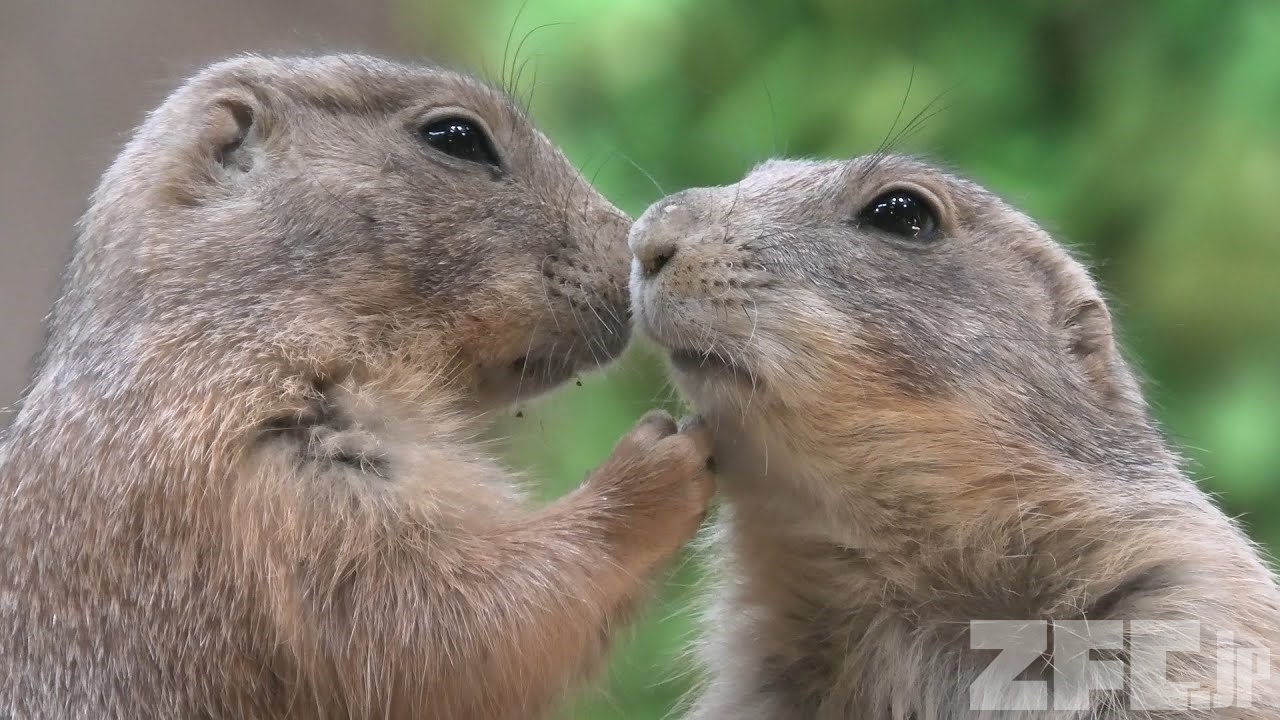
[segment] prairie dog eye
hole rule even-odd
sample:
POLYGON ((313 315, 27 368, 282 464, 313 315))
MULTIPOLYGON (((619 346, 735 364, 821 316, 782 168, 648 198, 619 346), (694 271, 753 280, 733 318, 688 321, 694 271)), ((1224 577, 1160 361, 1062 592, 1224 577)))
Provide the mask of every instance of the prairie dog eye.
POLYGON ((473 121, 463 117, 454 116, 430 121, 419 128, 418 134, 427 145, 447 155, 464 160, 494 167, 501 167, 498 156, 488 135, 473 121))
POLYGON ((858 219, 859 224, 872 227, 883 232, 902 238, 919 242, 929 242, 935 239, 938 233, 938 217, 932 203, 911 190, 895 189, 884 193, 874 199, 859 212, 858 219))

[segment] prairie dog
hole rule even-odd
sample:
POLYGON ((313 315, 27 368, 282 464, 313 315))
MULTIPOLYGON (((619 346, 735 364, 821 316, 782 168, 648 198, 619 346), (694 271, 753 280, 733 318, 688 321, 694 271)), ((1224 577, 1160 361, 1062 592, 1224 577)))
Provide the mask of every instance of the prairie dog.
POLYGON ((690 716, 701 719, 857 718, 861 720, 1280 718, 1280 677, 1269 657, 1279 654, 1280 596, 1271 570, 1238 528, 1186 476, 1149 414, 1138 384, 1116 346, 1109 310, 1084 268, 1030 219, 979 186, 913 159, 882 154, 845 161, 770 160, 733 186, 682 191, 651 206, 631 229, 633 310, 639 327, 667 351, 678 387, 713 427, 726 509, 715 536, 723 567, 703 651, 710 678, 690 716))
POLYGON ((597 194, 505 94, 460 73, 349 55, 306 58, 241 57, 212 66, 192 78, 149 115, 100 182, 84 217, 37 372, 0 450, 0 718, 526 718, 539 716, 601 660, 611 632, 639 601, 656 568, 695 532, 711 493, 707 431, 655 414, 645 417, 577 491, 545 508, 528 508, 514 479, 476 439, 487 413, 612 360, 628 343, 626 217, 597 194))

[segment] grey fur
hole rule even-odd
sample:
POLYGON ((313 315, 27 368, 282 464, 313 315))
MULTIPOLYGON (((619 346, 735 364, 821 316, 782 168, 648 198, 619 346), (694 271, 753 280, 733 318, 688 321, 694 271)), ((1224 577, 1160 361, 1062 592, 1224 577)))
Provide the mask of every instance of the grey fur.
MULTIPOLYGON (((1150 416, 1133 374, 1116 347, 1107 306, 1083 267, 1027 217, 975 184, 912 159, 879 155, 845 162, 770 160, 734 186, 687 190, 655 203, 633 227, 632 309, 640 328, 672 354, 676 384, 715 429, 725 506, 713 544, 722 568, 701 652, 710 676, 690 715, 700 719, 855 718, 859 720, 1272 718, 1280 715, 1280 672, 1257 684, 1251 707, 1157 711, 1129 706, 1123 693, 1095 694, 1088 710, 1001 712, 971 710, 969 688, 995 654, 969 649, 970 620, 1146 620, 1172 633, 1175 621, 1198 620, 1204 632, 1204 652, 1170 655, 1171 677, 1215 686, 1214 633, 1228 630, 1239 647, 1280 651, 1280 592, 1260 553, 1185 475, 1150 416), (941 236, 925 244, 888 235, 859 221, 859 211, 890 188, 911 188, 939 208, 941 236)), ((1049 665, 1028 669, 1027 679, 1046 679, 1049 665)), ((1153 681, 1133 663, 1130 683, 1153 681)))

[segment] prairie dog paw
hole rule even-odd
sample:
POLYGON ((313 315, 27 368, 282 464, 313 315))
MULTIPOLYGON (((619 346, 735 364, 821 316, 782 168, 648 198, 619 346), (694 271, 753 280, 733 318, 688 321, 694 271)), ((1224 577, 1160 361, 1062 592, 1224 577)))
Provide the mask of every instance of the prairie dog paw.
POLYGON ((678 423, 664 411, 650 411, 618 443, 609 459, 598 469, 589 482, 600 490, 612 505, 619 523, 623 525, 625 541, 643 544, 662 557, 672 554, 695 534, 708 509, 715 487, 712 432, 700 418, 688 417, 678 423))

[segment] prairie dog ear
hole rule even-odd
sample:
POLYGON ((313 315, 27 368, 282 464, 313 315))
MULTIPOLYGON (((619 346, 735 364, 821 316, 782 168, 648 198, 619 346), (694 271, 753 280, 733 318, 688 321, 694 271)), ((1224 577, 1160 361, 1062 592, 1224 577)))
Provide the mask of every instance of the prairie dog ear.
POLYGON ((1105 376, 1115 351, 1110 313, 1100 299, 1090 298, 1077 301, 1067 308, 1061 322, 1062 328, 1066 333, 1069 351, 1085 368, 1087 375, 1094 379, 1099 379, 1105 376))
POLYGON ((1068 352, 1077 363, 1086 379, 1108 406, 1116 409, 1136 402, 1140 407, 1142 403, 1137 384, 1120 353, 1114 337, 1114 330, 1110 312, 1100 297, 1085 297, 1075 300, 1066 307, 1060 321, 1060 328, 1064 332, 1068 352))
POLYGON ((153 113, 144 133, 135 138, 136 152, 151 157, 147 184, 166 195, 160 202, 184 206, 197 205, 209 199, 244 190, 260 175, 270 159, 267 144, 273 139, 272 118, 280 116, 267 105, 277 102, 272 96, 243 79, 234 77, 216 77, 196 80, 181 88, 153 113))
POLYGON ((234 180, 252 173, 265 158, 261 147, 265 137, 264 109, 261 102, 251 93, 245 90, 221 90, 208 101, 196 129, 198 135, 197 144, 202 163, 208 168, 213 179, 234 180))

